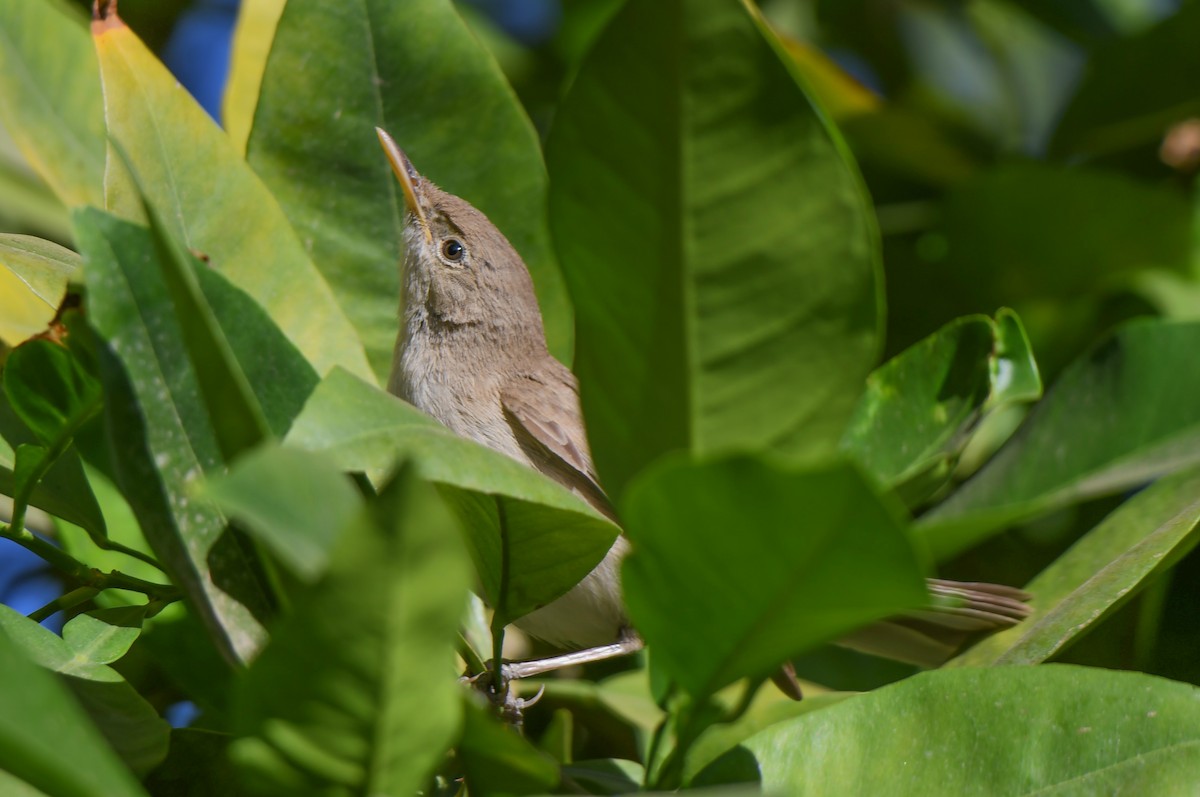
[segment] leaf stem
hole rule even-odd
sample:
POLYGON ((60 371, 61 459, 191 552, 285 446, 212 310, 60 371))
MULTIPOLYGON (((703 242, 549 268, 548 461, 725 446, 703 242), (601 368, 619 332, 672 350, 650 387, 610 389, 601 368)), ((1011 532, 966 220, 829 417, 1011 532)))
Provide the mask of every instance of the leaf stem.
POLYGON ((179 599, 180 594, 176 586, 148 581, 113 570, 106 573, 83 563, 55 546, 14 524, 0 524, 0 537, 11 540, 37 555, 68 577, 82 586, 94 588, 99 591, 112 588, 138 592, 163 601, 170 602, 179 599))
POLYGON ((44 606, 36 610, 28 615, 29 619, 39 623, 58 612, 70 609, 92 599, 101 591, 97 588, 89 586, 83 586, 59 596, 44 606))

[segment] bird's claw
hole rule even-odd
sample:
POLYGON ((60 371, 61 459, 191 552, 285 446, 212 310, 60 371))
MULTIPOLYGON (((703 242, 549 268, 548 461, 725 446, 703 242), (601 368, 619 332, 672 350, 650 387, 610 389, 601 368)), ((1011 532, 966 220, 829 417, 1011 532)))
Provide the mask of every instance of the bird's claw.
POLYGON ((523 724, 523 711, 537 704, 544 695, 545 685, 540 686, 536 694, 528 699, 517 696, 511 688, 511 682, 515 680, 512 668, 507 664, 501 664, 499 684, 494 677, 494 664, 488 661, 487 669, 479 673, 462 676, 459 681, 468 684, 484 694, 505 720, 518 728, 523 724))

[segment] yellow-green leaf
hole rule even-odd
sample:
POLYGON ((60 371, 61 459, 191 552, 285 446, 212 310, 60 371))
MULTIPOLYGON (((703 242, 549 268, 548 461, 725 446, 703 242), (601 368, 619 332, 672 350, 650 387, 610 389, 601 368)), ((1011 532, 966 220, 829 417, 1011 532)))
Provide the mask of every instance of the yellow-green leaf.
MULTIPOLYGON (((93 23, 93 35, 101 67, 106 115, 111 139, 126 152, 142 183, 148 201, 157 207, 171 230, 193 250, 208 257, 215 268, 258 301, 321 374, 338 364, 368 379, 370 372, 360 340, 271 194, 239 156, 230 141, 114 12, 93 23)), ((114 152, 109 155, 105 176, 106 204, 114 212, 138 220, 142 215, 141 202, 128 174, 114 152)))

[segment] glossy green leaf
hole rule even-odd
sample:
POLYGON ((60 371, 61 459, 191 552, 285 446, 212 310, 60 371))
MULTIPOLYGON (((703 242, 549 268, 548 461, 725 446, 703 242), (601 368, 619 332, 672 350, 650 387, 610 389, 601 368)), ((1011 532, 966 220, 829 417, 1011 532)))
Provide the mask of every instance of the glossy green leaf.
POLYGON ((117 671, 90 657, 94 651, 87 643, 77 648, 54 633, 6 606, 0 606, 0 630, 34 662, 46 669, 60 674, 85 711, 124 762, 137 773, 144 774, 163 760, 167 752, 169 727, 153 708, 117 671))
POLYGON ((1002 310, 995 321, 984 316, 972 316, 956 320, 887 362, 868 377, 866 393, 861 397, 842 439, 841 448, 883 484, 894 489, 911 504, 918 504, 948 479, 976 424, 987 411, 1008 403, 1034 401, 1041 396, 1041 381, 1024 332, 1015 314, 1002 310))
POLYGON ((203 295, 196 272, 204 268, 202 261, 179 244, 156 209, 148 203, 146 184, 142 182, 123 152, 121 156, 137 186, 156 250, 161 282, 165 286, 179 326, 180 335, 209 416, 217 421, 212 427, 223 456, 227 461, 266 440, 270 433, 264 414, 221 329, 214 313, 203 295))
POLYGON ((892 508, 878 498, 861 475, 849 465, 837 464, 818 470, 796 470, 745 457, 702 465, 673 461, 654 468, 632 486, 623 513, 634 549, 623 567, 623 584, 631 618, 659 665, 694 696, 703 697, 740 678, 766 676, 789 656, 885 617, 928 602, 917 559, 892 508))
POLYGON ((1002 664, 1036 664, 1053 656, 1077 638, 1099 625, 1103 619, 1136 595, 1152 578, 1177 562, 1200 541, 1200 471, 1192 470, 1166 477, 1128 500, 1036 577, 1025 589, 1033 595, 1031 617, 1020 624, 986 639, 951 662, 949 666, 978 666, 1002 664))
POLYGON ((239 152, 244 152, 250 135, 263 77, 279 18, 287 0, 243 0, 239 4, 237 21, 232 38, 229 69, 222 106, 221 117, 222 125, 239 152))
POLYGON ((77 429, 99 411, 102 405, 101 385, 76 360, 67 348, 51 341, 39 339, 30 341, 14 350, 7 359, 3 373, 4 388, 13 411, 44 445, 62 445, 64 440, 68 441, 77 429))
POLYGON ((80 261, 77 254, 57 244, 27 235, 0 234, 0 338, 10 345, 15 345, 45 330, 54 316, 66 293, 68 279, 78 268, 80 261))
POLYGON ((65 624, 62 631, 62 638, 77 656, 99 664, 111 664, 125 655, 141 633, 147 606, 141 605, 103 609, 97 609, 77 615, 65 624))
MULTIPOLYGON (((121 763, 64 687, 49 673, 31 663, 5 630, 0 629, 0 671, 6 675, 0 682, 0 770, 53 797, 144 797, 145 793, 132 775, 121 763), (70 765, 64 765, 64 755, 70 753, 70 765)), ((8 610, 0 609, 0 617, 10 616, 8 610)))
MULTIPOLYGON (((252 557, 226 528, 225 519, 213 505, 190 495, 188 486, 203 474, 224 467, 213 424, 221 421, 208 416, 184 343, 180 323, 163 279, 155 242, 147 229, 91 209, 75 214, 76 236, 86 263, 90 321, 101 339, 100 368, 105 389, 107 422, 114 435, 123 441, 123 455, 114 461, 119 484, 158 559, 189 598, 223 652, 234 660, 248 660, 264 640, 263 620, 270 605, 252 557)), ((261 341, 242 341, 243 346, 260 345, 261 341)))
MULTIPOLYGON (((148 198, 172 227, 170 232, 192 250, 209 258, 214 267, 259 302, 320 373, 338 364, 364 376, 370 373, 359 339, 273 197, 238 154, 226 136, 115 14, 92 27, 101 67, 109 135, 130 158, 148 198)), ((109 156, 105 177, 107 207, 135 220, 144 216, 136 189, 118 156, 109 156)))
POLYGON ((233 755, 261 793, 296 795, 410 794, 416 792, 450 745, 460 723, 459 690, 453 664, 454 639, 468 589, 468 565, 453 518, 431 488, 419 482, 411 468, 403 468, 374 503, 344 527, 324 578, 297 599, 294 609, 273 631, 271 642, 241 680, 235 700, 235 726, 243 738, 234 744, 233 755))
POLYGON ((1200 323, 1144 321, 1129 323, 1068 368, 1005 447, 980 471, 940 505, 920 519, 916 529, 939 557, 961 550, 1000 528, 1071 503, 1133 487, 1200 460, 1200 371, 1193 366, 1200 346, 1200 323))
POLYGON ((328 457, 297 449, 268 445, 249 453, 235 462, 228 474, 208 480, 203 487, 203 494, 243 527, 267 545, 274 554, 296 574, 306 580, 315 580, 324 570, 338 531, 361 509, 362 500, 353 483, 335 467, 328 457))
POLYGON ((841 142, 794 79, 786 55, 749 5, 735 0, 630 0, 618 13, 586 58, 558 111, 546 148, 551 180, 551 229, 576 306, 578 372, 597 465, 610 492, 618 495, 637 472, 666 451, 683 450, 705 455, 728 450, 775 451, 788 456, 813 457, 832 452, 878 351, 880 324, 878 246, 873 216, 859 177, 841 142))
POLYGON ((1077 796, 1104 794, 1186 795, 1200 776, 1200 691, 1194 686, 1140 674, 1057 665, 930 672, 771 727, 750 739, 733 753, 759 768, 763 791, 806 797, 813 795, 886 794, 901 797, 936 794, 1077 796))
MULTIPOLYGON (((70 448, 58 458, 34 489, 29 499, 30 504, 56 516, 87 529, 93 535, 103 534, 106 524, 83 469, 78 453, 70 448)), ((0 480, 0 493, 15 497, 17 490, 15 451, 24 446, 36 444, 37 438, 13 411, 4 392, 0 391, 0 480)))
POLYGON ((98 65, 79 11, 57 0, 0 0, 0 119, 29 162, 64 203, 72 206, 102 203, 105 148, 105 128, 98 65))
POLYGON ((485 707, 475 700, 465 698, 463 708, 464 723, 462 735, 456 750, 463 769, 470 794, 482 797, 502 797, 545 793, 559 785, 559 768, 551 758, 537 749, 511 728, 506 727, 491 716, 485 707))
POLYGON ((529 266, 537 290, 552 353, 569 362, 572 350, 571 306, 552 254, 545 219, 547 181, 536 133, 493 59, 471 34, 448 0, 359 0, 331 3, 320 0, 289 0, 279 20, 265 72, 246 157, 276 196, 361 336, 375 372, 386 382, 398 328, 404 202, 399 186, 377 142, 376 125, 389 131, 424 176, 476 206, 505 234, 529 266))
POLYGON ((285 441, 290 445, 326 454, 339 468, 378 475, 388 471, 399 456, 411 459, 421 476, 438 484, 465 522, 468 541, 486 599, 508 622, 560 596, 597 565, 616 537, 617 528, 577 496, 541 474, 507 456, 460 437, 410 405, 343 372, 335 371, 318 387, 285 441), (503 544, 494 495, 504 505, 507 521, 507 544, 503 544))
POLYGON ((1150 29, 1125 39, 1112 42, 1094 53, 1071 101, 1063 112, 1051 144, 1051 151, 1058 155, 1100 156, 1157 143, 1170 124, 1200 114, 1200 98, 1190 81, 1173 79, 1146 80, 1145 64, 1153 63, 1155 72, 1164 76, 1187 75, 1200 72, 1200 53, 1194 45, 1200 33, 1200 7, 1183 3, 1178 11, 1150 29))

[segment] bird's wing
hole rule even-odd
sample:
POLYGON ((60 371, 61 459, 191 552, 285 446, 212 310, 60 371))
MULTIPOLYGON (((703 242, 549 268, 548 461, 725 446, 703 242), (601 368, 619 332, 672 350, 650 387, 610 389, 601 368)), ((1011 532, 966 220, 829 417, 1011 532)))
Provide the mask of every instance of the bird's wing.
POLYGON ((584 428, 575 377, 564 367, 555 362, 552 367, 510 378, 500 391, 501 404, 521 443, 542 471, 560 483, 580 494, 604 514, 615 520, 615 514, 601 487, 593 466, 584 428))

